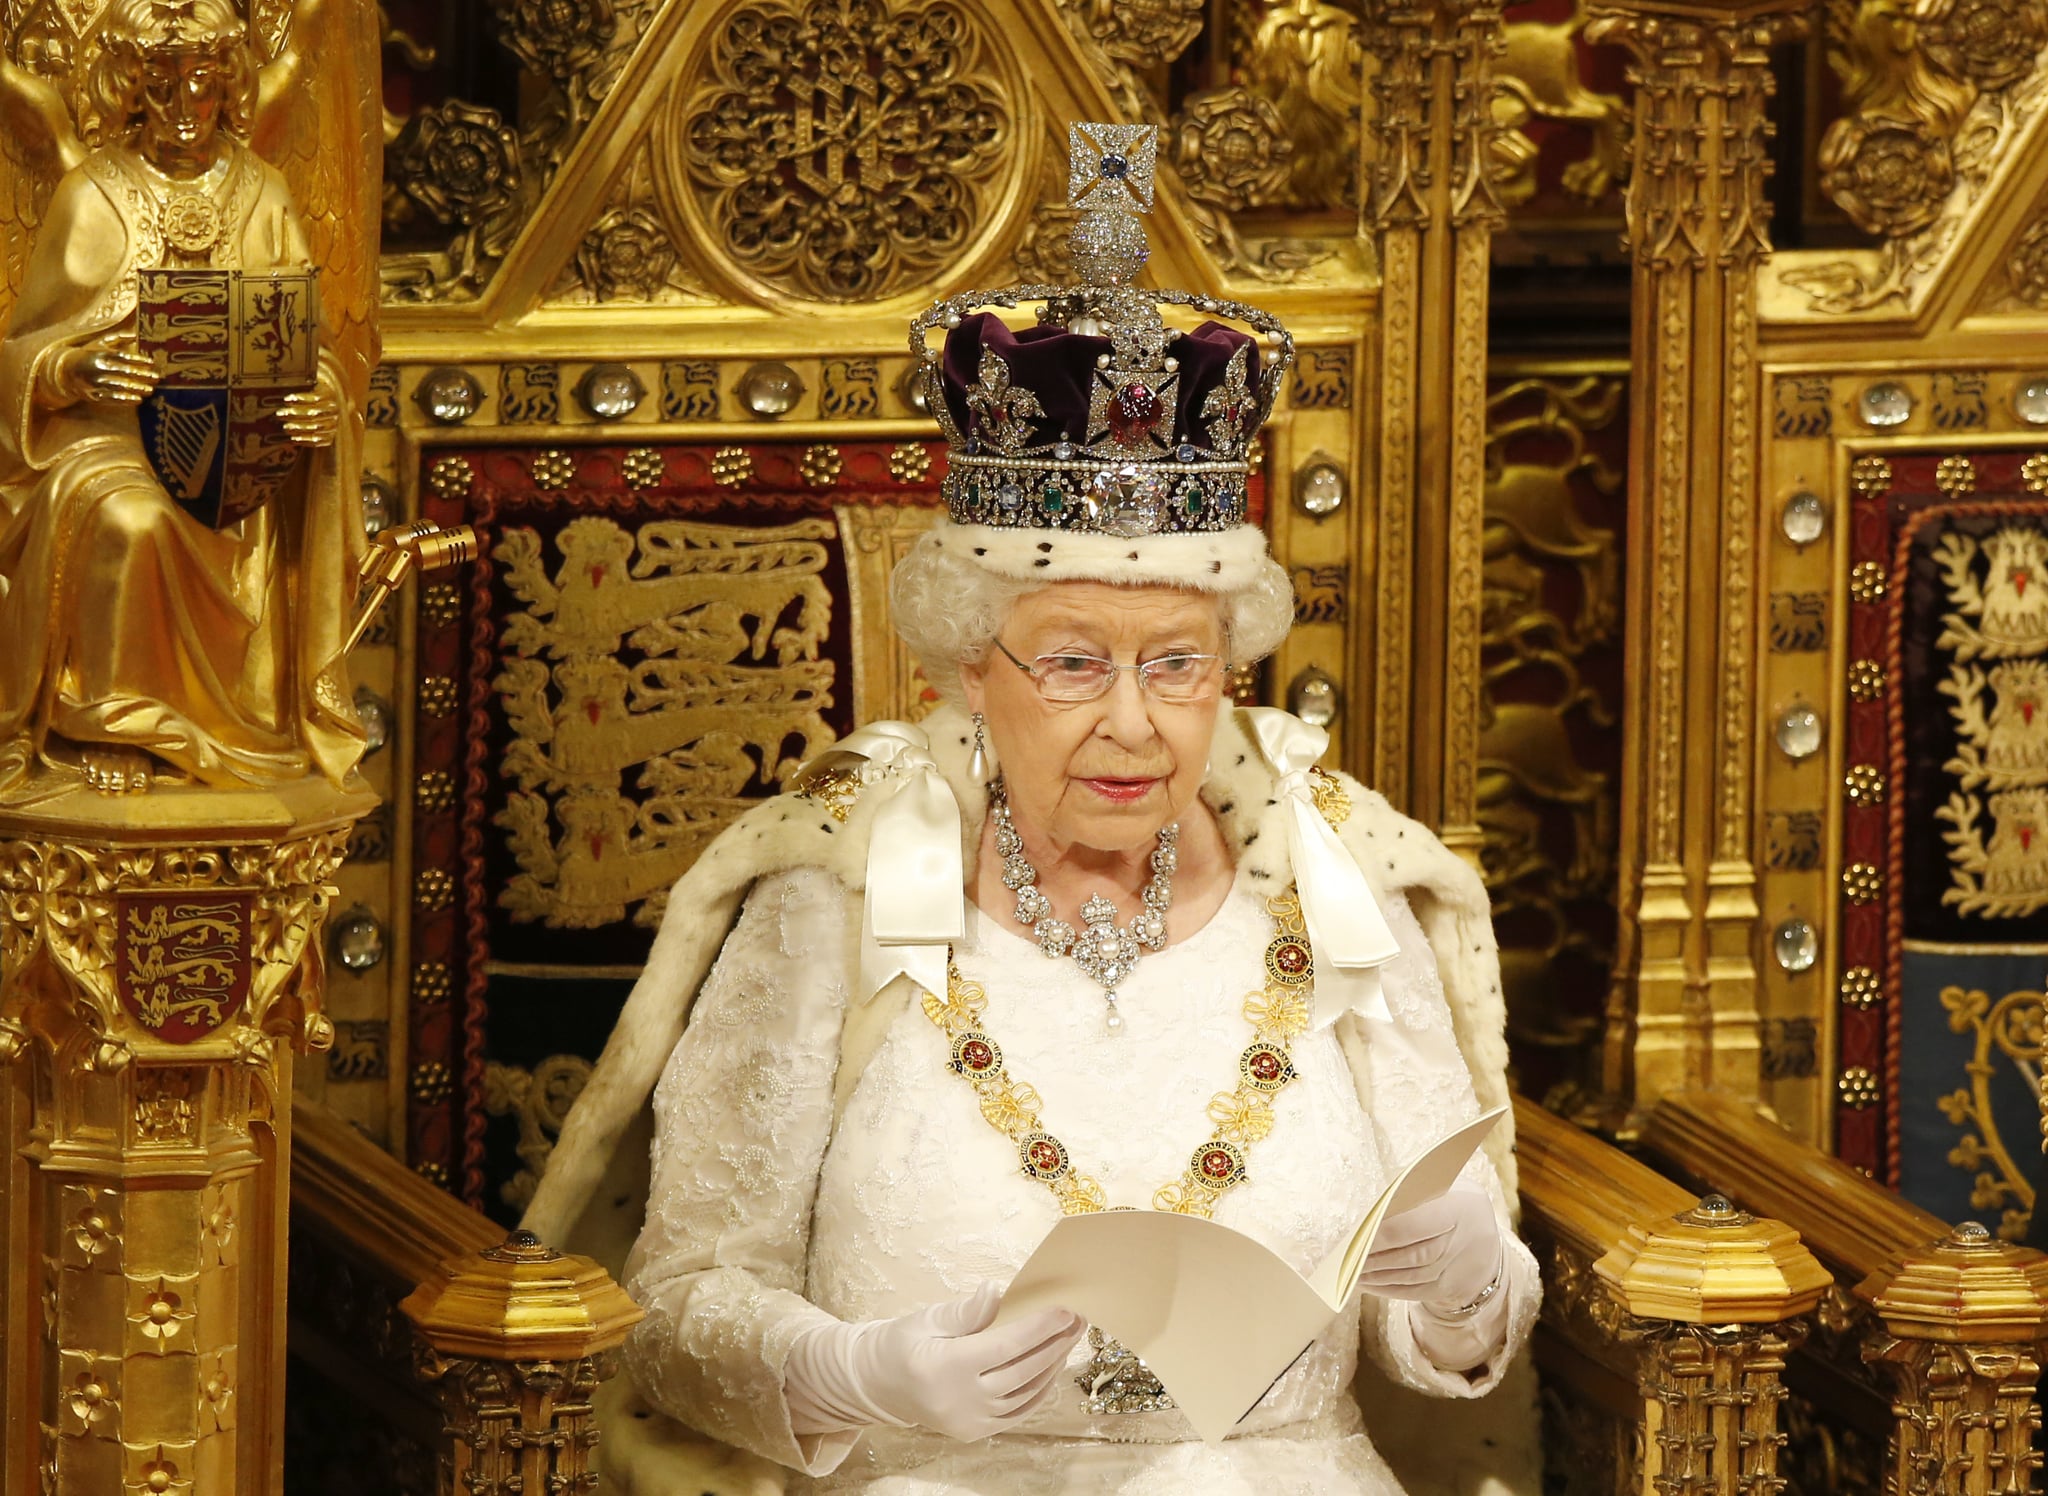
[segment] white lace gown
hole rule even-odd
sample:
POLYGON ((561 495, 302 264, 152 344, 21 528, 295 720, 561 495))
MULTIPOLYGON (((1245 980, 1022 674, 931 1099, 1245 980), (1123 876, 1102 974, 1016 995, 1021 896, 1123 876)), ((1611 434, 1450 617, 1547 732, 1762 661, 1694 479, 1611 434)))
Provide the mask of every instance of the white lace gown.
MULTIPOLYGON (((890 1428, 803 1440, 793 1434, 782 1382, 790 1345, 813 1323, 894 1316, 1011 1277, 1059 1217, 1052 1194, 1019 1172, 1014 1145, 982 1119, 969 1085, 947 1069, 948 1040, 913 1003, 895 1019, 834 1126, 834 1081, 859 921, 859 900, 827 873, 805 870, 764 881, 751 894, 658 1086, 648 1218, 627 1265, 626 1288, 648 1310, 625 1355, 649 1403, 697 1430, 799 1470, 792 1490, 894 1496, 1099 1492, 1130 1496, 1395 1496, 1401 1489, 1365 1434, 1351 1388, 1361 1351, 1400 1384, 1454 1398, 1486 1393, 1527 1334, 1539 1294, 1534 1259, 1511 1240, 1501 1293, 1472 1323, 1451 1328, 1412 1313, 1410 1305, 1359 1294, 1223 1444, 1200 1443, 1177 1412, 1089 1416, 1072 1375, 1088 1357, 1084 1341, 1056 1396, 1017 1432, 966 1445, 923 1430, 890 1428)), ((984 1027, 1002 1045, 1009 1074, 1040 1092, 1044 1122, 1117 1205, 1146 1206, 1212 1132, 1208 1102, 1234 1085, 1236 1059, 1251 1036, 1243 1002, 1260 984, 1272 920, 1240 883, 1218 914, 1195 935, 1144 959, 1121 991, 1124 1033, 1106 1034, 1102 990, 1069 960, 1049 961, 1016 926, 972 909, 958 965, 989 994, 984 1027)), ((1277 1097, 1275 1130, 1248 1150, 1248 1179, 1220 1202, 1216 1219, 1261 1240, 1305 1273, 1346 1238, 1394 1170, 1478 1110, 1425 938, 1405 903, 1382 904, 1404 954, 1383 973, 1395 1025, 1350 1019, 1293 1041, 1300 1078, 1277 1097)), ((1496 1174, 1482 1154, 1467 1169, 1507 1217, 1496 1174)))

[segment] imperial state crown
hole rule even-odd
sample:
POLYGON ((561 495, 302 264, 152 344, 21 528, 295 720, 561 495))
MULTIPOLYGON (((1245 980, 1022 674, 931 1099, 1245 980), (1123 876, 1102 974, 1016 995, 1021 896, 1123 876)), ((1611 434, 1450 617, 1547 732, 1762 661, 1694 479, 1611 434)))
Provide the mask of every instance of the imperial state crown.
POLYGON ((1067 240, 1078 285, 1031 285, 971 292, 938 302, 914 321, 911 338, 929 403, 950 447, 943 492, 954 523, 1136 537, 1150 534, 1224 531, 1246 523, 1250 445, 1277 397, 1293 355, 1292 337, 1277 319, 1252 307, 1203 294, 1141 290, 1132 284, 1149 257, 1141 215, 1153 206, 1156 127, 1084 123, 1070 126, 1069 204, 1081 213, 1067 240), (1038 325, 1014 331, 990 309, 1036 302, 1038 325), (1165 307, 1186 308, 1211 317, 1188 332, 1167 325, 1165 307), (945 328, 942 352, 932 349, 929 333, 945 328), (1213 319, 1241 322, 1252 334, 1213 319))

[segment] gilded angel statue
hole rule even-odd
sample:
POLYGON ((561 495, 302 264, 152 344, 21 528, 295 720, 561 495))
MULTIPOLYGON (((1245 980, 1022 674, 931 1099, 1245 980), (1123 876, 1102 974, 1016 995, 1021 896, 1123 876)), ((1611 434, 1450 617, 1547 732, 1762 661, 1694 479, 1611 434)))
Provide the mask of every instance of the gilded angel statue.
POLYGON ((43 162, 49 194, 14 194, 39 224, 8 223, 0 244, 31 244, 25 261, 5 265, 13 300, 0 350, 0 805, 30 803, 83 784, 108 795, 146 790, 153 784, 274 785, 316 774, 342 786, 364 749, 344 661, 365 541, 358 489, 361 398, 374 351, 364 279, 377 171, 375 144, 349 132, 315 146, 322 117, 361 115, 360 55, 339 21, 325 106, 299 68, 319 7, 255 9, 292 31, 267 60, 231 0, 118 0, 61 71, 0 54, 11 164, 43 162), (260 139, 292 175, 258 153, 260 139))

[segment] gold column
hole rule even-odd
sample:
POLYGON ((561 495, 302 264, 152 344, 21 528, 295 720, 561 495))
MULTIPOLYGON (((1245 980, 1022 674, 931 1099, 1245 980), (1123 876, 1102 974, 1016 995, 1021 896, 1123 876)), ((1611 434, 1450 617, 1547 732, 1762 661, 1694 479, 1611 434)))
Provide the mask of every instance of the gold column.
POLYGON ((1378 59, 1370 214, 1383 274, 1378 331, 1381 399, 1359 402, 1363 439, 1376 443, 1380 569, 1373 669, 1375 786, 1476 864, 1480 837, 1474 802, 1478 743, 1481 559, 1485 481, 1486 347, 1491 236, 1505 218, 1489 176, 1493 61, 1502 44, 1500 5, 1488 0, 1395 0, 1373 12, 1365 34, 1378 59))
POLYGON ((212 795, 183 800, 190 819, 178 824, 175 797, 140 802, 75 795, 71 819, 17 812, 0 819, 0 1059, 8 1063, 9 1172, 6 1181, 5 1490, 53 1496, 155 1496, 160 1493, 275 1491, 281 1486, 289 1123, 293 1052, 325 1048, 332 1026, 318 1009, 323 973, 319 935, 349 826, 369 800, 310 783, 276 795, 212 795))
POLYGON ((1594 1265, 1623 1316, 1617 1328, 1622 1337, 1639 1345, 1638 1382, 1643 1404, 1641 1490, 1647 1496, 1740 1496, 1776 1489, 1785 1356, 1805 1337, 1801 1317, 1813 1309, 1831 1279, 1789 1226, 1742 1212, 1721 1196, 1708 1195, 1694 1209, 1649 1227, 1631 1226, 1624 1240, 1594 1265))
POLYGON ((516 1231, 502 1244, 473 1255, 452 1258, 400 1304, 422 1338, 419 1366, 424 1378, 440 1387, 446 1422, 439 1489, 448 1496, 510 1496, 517 1492, 577 1493, 597 1488, 593 1456, 599 1437, 592 1410, 593 1392, 616 1371, 615 1351, 642 1313, 596 1262, 549 1249, 530 1232, 516 1231))
POLYGON ((1635 120, 1626 216, 1633 260, 1628 648, 1635 688, 1625 706, 1621 896, 1624 924, 1609 1022, 1607 1088, 1647 1106, 1664 1090, 1705 1083, 1753 1099, 1760 1084, 1752 792, 1756 713, 1751 691, 1754 644, 1758 410, 1754 275, 1769 246, 1769 47, 1800 35, 1806 23, 1798 0, 1681 4, 1660 0, 1605 0, 1589 7, 1588 38, 1621 43, 1632 52, 1635 120))
POLYGON ((1936 1490, 1958 1496, 2034 1490, 2040 1459, 2031 1446, 2041 1416, 2036 1394, 2041 1340, 2048 1337, 2048 1255, 1997 1243, 1983 1226, 1969 1221, 1929 1247, 1904 1254, 1860 1284, 1856 1292, 1870 1303, 1885 1327, 1865 1342, 1864 1358, 1890 1367, 1895 1380, 1894 1421, 1887 1462, 1886 1488, 1899 1491, 1936 1490))

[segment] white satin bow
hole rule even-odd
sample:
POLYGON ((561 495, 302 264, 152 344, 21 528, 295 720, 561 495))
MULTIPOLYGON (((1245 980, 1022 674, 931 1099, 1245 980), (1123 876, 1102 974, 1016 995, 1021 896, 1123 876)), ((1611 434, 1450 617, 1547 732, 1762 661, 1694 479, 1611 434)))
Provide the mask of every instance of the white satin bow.
POLYGON ((861 761, 858 771, 870 795, 877 797, 869 838, 857 1001, 870 998, 901 973, 928 992, 945 993, 948 946, 965 935, 961 811, 930 750, 927 734, 908 723, 884 721, 855 731, 805 767, 805 776, 850 757, 861 761))
POLYGON ((1328 733, 1282 711, 1254 707, 1242 713, 1279 778, 1276 793, 1286 803, 1289 858, 1316 962, 1316 1027, 1323 1027, 1353 1007, 1373 1018, 1391 1020, 1377 968, 1400 953, 1398 945, 1359 866, 1315 805, 1310 770, 1328 747, 1328 733))

